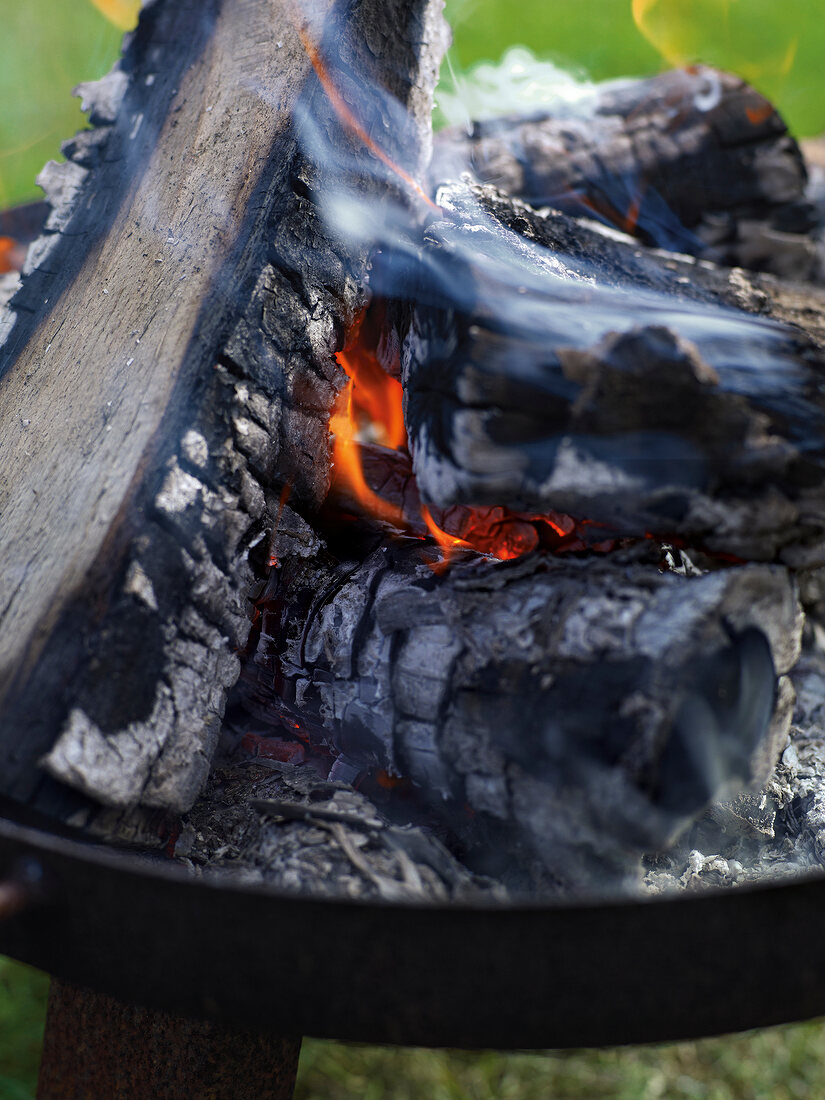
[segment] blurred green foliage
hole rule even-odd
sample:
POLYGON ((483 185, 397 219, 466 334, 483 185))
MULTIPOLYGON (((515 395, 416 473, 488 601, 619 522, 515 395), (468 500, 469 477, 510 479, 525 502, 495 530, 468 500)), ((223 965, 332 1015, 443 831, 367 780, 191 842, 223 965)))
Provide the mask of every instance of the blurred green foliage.
MULTIPOLYGON (((0 208, 38 196, 34 180, 45 161, 59 155, 60 142, 84 124, 78 103, 69 96, 74 84, 103 75, 117 57, 121 33, 85 0, 0 0, 1 49, 0 60, 0 208)), ((447 0, 446 12, 455 32, 450 58, 454 70, 461 71, 482 60, 497 60, 509 45, 520 44, 597 79, 656 72, 664 65, 660 54, 633 24, 630 0, 580 0, 564 3, 528 0, 513 5, 500 0, 447 0)), ((723 67, 734 67, 747 48, 756 56, 757 84, 776 99, 797 134, 815 134, 825 129, 825 79, 820 60, 825 54, 825 0, 701 0, 654 0, 682 17, 700 12, 686 46, 689 55, 723 67), (796 44, 793 65, 785 78, 772 75, 767 64, 760 80, 758 57, 780 44, 796 44)))
POLYGON ((34 179, 47 160, 59 156, 60 143, 85 125, 78 100, 71 97, 71 89, 79 82, 97 78, 107 71, 117 56, 122 35, 92 5, 83 0, 0 0, 0 185, 0 209, 39 195, 34 179))
MULTIPOLYGON (((550 1097, 614 1100, 817 1100, 825 1095, 825 1027, 816 1022, 738 1037, 656 1047, 530 1055, 474 1054, 352 1046, 307 1040, 302 1054, 297 1100, 540 1100, 550 1097)), ((117 56, 121 34, 84 0, 0 0, 0 208, 37 196, 34 178, 47 159, 58 155, 60 142, 84 124, 78 103, 69 96, 74 84, 103 75, 117 56)), ((597 79, 655 72, 663 66, 661 56, 632 23, 629 0, 580 0, 576 3, 549 3, 545 0, 506 4, 501 0, 448 0, 447 12, 455 31, 450 63, 459 72, 482 60, 497 60, 508 45, 521 44, 597 79)), ((825 0, 748 0, 749 35, 768 43, 797 40, 793 65, 786 77, 756 74, 756 83, 776 99, 795 131, 805 135, 825 130, 825 75, 820 69, 825 50, 825 0)), ((44 1020, 47 977, 0 957, 0 1099, 13 1100, 33 1097, 44 1020)), ((711 11, 697 34, 697 59, 732 68, 742 49, 742 35, 711 11)), ((690 0, 670 0, 685 9, 690 0)))
POLYGON ((4 1100, 27 1100, 34 1096, 44 1024, 48 979, 46 975, 0 956, 0 1097, 4 1100))
MULTIPOLYGON (((743 73, 776 102, 794 132, 805 137, 825 131, 825 74, 821 65, 825 50, 825 0, 680 0, 649 0, 644 4, 654 8, 648 24, 661 50, 668 45, 680 47, 679 56, 684 62, 700 61, 743 73), (788 73, 776 72, 775 54, 793 59, 788 73), (663 18, 671 33, 661 35, 663 18)), ((634 24, 630 0, 579 0, 563 3, 529 0, 511 4, 501 0, 447 0, 446 10, 455 35, 451 56, 454 68, 459 72, 482 60, 497 61, 507 45, 524 44, 535 53, 575 69, 595 80, 652 74, 667 66, 664 58, 634 24)))
POLYGON ((687 1043, 602 1050, 513 1054, 391 1049, 310 1041, 304 1043, 295 1100, 821 1100, 825 1093, 825 1027, 821 1021, 738 1036, 687 1043))

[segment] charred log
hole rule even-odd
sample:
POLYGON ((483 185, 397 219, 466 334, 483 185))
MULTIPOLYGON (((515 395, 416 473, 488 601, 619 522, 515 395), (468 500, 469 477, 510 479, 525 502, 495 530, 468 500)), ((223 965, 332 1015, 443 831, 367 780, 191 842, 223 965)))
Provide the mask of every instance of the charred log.
MULTIPOLYGON (((779 292, 773 301, 740 273, 658 256, 590 230, 562 214, 540 213, 491 191, 454 185, 438 192, 444 216, 429 224, 418 256, 384 254, 372 283, 396 299, 395 327, 383 350, 400 347, 400 358, 384 357, 389 369, 400 366, 405 392, 405 419, 418 487, 424 501, 446 508, 453 504, 503 505, 536 513, 552 509, 613 526, 618 535, 668 534, 749 560, 781 560, 796 566, 821 560, 825 525, 825 359, 816 322, 809 333, 778 321, 802 315, 785 309, 779 292), (759 317, 734 307, 743 300, 759 317)), ((805 300, 821 315, 822 298, 812 291, 805 300)))
POLYGON ((782 568, 754 566, 693 578, 658 572, 642 549, 601 559, 556 559, 538 555, 495 566, 472 554, 454 562, 447 576, 432 572, 433 554, 420 539, 380 546, 360 564, 286 557, 259 597, 259 634, 233 698, 257 729, 286 732, 331 749, 337 758, 330 777, 351 779, 379 768, 409 778, 472 847, 489 829, 507 836, 564 882, 580 881, 605 864, 618 864, 672 839, 714 799, 766 778, 787 735, 792 699, 785 676, 797 658, 801 620, 792 584, 782 568))
MULTIPOLYGON (((560 553, 578 552, 589 549, 606 551, 615 548, 618 542, 614 531, 590 521, 578 525, 570 516, 552 511, 537 514, 515 512, 502 506, 474 507, 455 505, 445 508, 424 505, 419 494, 410 456, 406 450, 395 450, 372 444, 359 444, 359 458, 366 485, 395 512, 400 530, 424 539, 431 530, 427 517, 445 534, 473 549, 506 560, 539 549, 560 553)), ((350 485, 333 480, 325 511, 329 511, 341 521, 340 512, 356 517, 363 516, 364 507, 350 485)))
POLYGON ((379 5, 366 0, 300 6, 309 27, 299 27, 290 2, 159 2, 147 6, 119 66, 104 82, 82 90, 94 127, 67 145, 67 164, 50 166, 40 178, 53 204, 44 235, 29 250, 22 287, 0 320, 0 421, 4 474, 0 497, 4 534, 0 547, 0 768, 2 791, 54 811, 63 797, 42 771, 110 806, 145 805, 179 811, 190 806, 207 775, 228 688, 239 674, 236 652, 248 635, 245 593, 252 579, 247 551, 270 528, 282 483, 310 509, 322 502, 328 482, 328 413, 342 380, 333 355, 363 300, 366 250, 336 239, 322 223, 309 196, 322 171, 300 146, 293 118, 309 117, 340 149, 353 146, 310 62, 345 89, 381 87, 369 100, 374 124, 393 95, 409 113, 403 148, 392 148, 398 131, 385 127, 390 152, 415 173, 428 158, 430 100, 444 39, 437 3, 379 5))
POLYGON ((819 223, 818 211, 806 197, 806 168, 799 148, 771 103, 740 79, 702 66, 686 70, 675 70, 647 80, 610 82, 554 113, 474 122, 470 133, 456 128, 438 134, 430 176, 435 185, 469 170, 475 178, 538 207, 550 206, 573 215, 595 218, 635 236, 647 244, 720 262, 802 279, 822 277, 822 256, 811 232, 819 223))

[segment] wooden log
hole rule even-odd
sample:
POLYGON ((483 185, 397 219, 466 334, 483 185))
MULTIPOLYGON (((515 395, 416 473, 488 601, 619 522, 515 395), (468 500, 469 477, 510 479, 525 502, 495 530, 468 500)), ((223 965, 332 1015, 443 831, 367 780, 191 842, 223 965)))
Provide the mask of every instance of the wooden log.
POLYGON ((490 189, 455 185, 438 191, 443 216, 429 224, 418 260, 386 254, 372 281, 398 302, 386 348, 399 347, 407 429, 419 493, 442 509, 454 504, 497 505, 534 512, 551 509, 613 526, 618 535, 666 534, 749 560, 780 560, 799 567, 821 561, 825 544, 825 357, 821 348, 825 294, 810 290, 653 252, 592 230, 559 213, 539 213, 490 189))
POLYGON ((437 2, 318 1, 298 8, 286 0, 160 0, 147 7, 118 67, 103 83, 83 90, 94 128, 69 143, 67 164, 49 166, 41 178, 53 206, 45 234, 29 251, 23 286, 0 321, 0 438, 4 475, 0 493, 0 785, 5 793, 66 814, 74 803, 44 773, 110 806, 141 804, 178 811, 190 806, 207 774, 228 688, 239 674, 236 651, 248 634, 245 593, 252 578, 246 554, 273 522, 266 493, 288 482, 294 499, 315 508, 327 493, 328 413, 343 380, 333 356, 363 300, 366 251, 331 235, 308 197, 325 170, 300 148, 293 117, 302 112, 338 146, 363 146, 337 115, 328 91, 340 79, 356 112, 359 85, 378 113, 389 92, 409 113, 414 146, 396 150, 387 128, 388 152, 418 171, 428 158, 430 98, 445 38, 437 2))
POLYGON ((591 95, 544 113, 474 122, 470 130, 455 128, 438 134, 430 176, 435 185, 469 170, 475 178, 538 207, 551 206, 570 214, 596 218, 632 234, 647 244, 695 255, 731 266, 741 266, 798 279, 822 278, 822 253, 811 232, 819 223, 819 215, 805 194, 807 178, 803 156, 777 111, 760 93, 735 76, 701 66, 636 81, 613 81, 596 87, 591 95))
MULTIPOLYGON (((519 513, 501 506, 478 508, 456 505, 443 509, 433 505, 425 508, 418 491, 409 453, 405 450, 394 450, 374 444, 359 444, 358 457, 366 484, 371 491, 393 509, 404 532, 423 538, 432 530, 428 518, 444 533, 474 549, 502 560, 508 560, 537 549, 566 553, 593 549, 606 551, 615 548, 617 541, 612 531, 594 523, 578 524, 569 516, 550 511, 539 514, 519 513)), ((353 516, 363 516, 365 509, 351 485, 333 480, 326 506, 340 523, 340 511, 353 516)))
POLYGON ((114 998, 53 980, 51 984, 37 1100, 88 1100, 98 1097, 110 1100, 177 1100, 187 1097, 215 1100, 290 1100, 294 1091, 301 1041, 233 1031, 205 1021, 192 1020, 123 1003, 114 998))
MULTIPOLYGON (((659 572, 652 545, 603 557, 575 559, 533 555, 505 564, 459 554, 447 574, 433 574, 433 552, 418 538, 381 544, 362 562, 290 554, 289 526, 279 547, 279 561, 258 601, 260 613, 254 648, 232 697, 251 728, 282 736, 295 733, 331 747, 339 757, 331 777, 352 779, 377 768, 410 778, 470 848, 489 855, 486 832, 499 833, 498 854, 518 862, 525 849, 562 883, 585 882, 609 865, 628 867, 645 850, 658 849, 674 838, 710 801, 766 779, 787 736, 793 697, 785 675, 797 659, 802 619, 788 573, 779 566, 750 566, 694 577, 659 572)), ((495 874, 504 869, 483 863, 480 869, 495 874)))

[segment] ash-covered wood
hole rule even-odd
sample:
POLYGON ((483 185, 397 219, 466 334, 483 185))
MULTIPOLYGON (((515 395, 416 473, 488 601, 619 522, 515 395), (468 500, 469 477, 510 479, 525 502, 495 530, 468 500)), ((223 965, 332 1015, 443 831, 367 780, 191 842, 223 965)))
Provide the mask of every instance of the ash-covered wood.
POLYGON ((430 176, 435 185, 469 170, 476 179, 539 207, 548 205, 573 215, 596 218, 636 236, 648 244, 734 266, 741 266, 797 279, 822 278, 822 253, 811 231, 820 223, 816 208, 806 197, 806 169, 800 150, 775 108, 761 94, 737 77, 699 65, 689 70, 674 70, 646 80, 610 82, 548 113, 473 122, 470 132, 457 127, 438 134, 430 176))
POLYGON ((343 897, 430 904, 448 901, 505 901, 507 891, 500 885, 471 873, 426 829, 413 825, 395 826, 368 798, 345 784, 324 780, 308 766, 298 767, 261 758, 216 767, 203 793, 185 819, 174 846, 174 858, 187 860, 197 873, 242 875, 246 882, 266 883, 269 887, 319 897, 343 897))
MULTIPOLYGON (((308 196, 324 173, 300 147, 292 119, 297 108, 342 148, 358 143, 338 119, 310 63, 306 41, 318 44, 328 75, 351 92, 377 84, 397 96, 409 113, 404 149, 393 148, 398 133, 386 126, 387 149, 415 172, 428 158, 430 99, 444 43, 439 4, 348 0, 297 5, 266 0, 160 0, 147 7, 119 65, 102 83, 82 90, 94 128, 68 143, 66 164, 48 166, 41 178, 52 206, 45 233, 29 250, 22 288, 0 320, 0 435, 4 474, 0 488, 0 771, 4 792, 54 811, 61 797, 42 772, 110 806, 144 805, 180 811, 190 806, 206 777, 228 688, 238 675, 237 649, 247 638, 248 549, 270 528, 283 481, 306 507, 318 506, 327 491, 329 411, 342 380, 333 355, 363 301, 366 251, 331 236, 308 196), (296 23, 309 24, 302 42, 296 23)), ((380 123, 383 98, 372 96, 370 122, 380 123)))
POLYGON ((454 561, 448 574, 434 574, 425 542, 410 539, 376 548, 362 563, 284 556, 259 598, 259 635, 233 697, 246 728, 299 735, 336 753, 331 778, 352 779, 379 769, 408 778, 469 848, 484 871, 507 873, 495 860, 510 860, 512 873, 537 859, 546 875, 566 884, 587 881, 606 866, 632 863, 642 850, 668 842, 714 799, 766 779, 786 736, 792 702, 785 676, 797 658, 801 619, 791 580, 782 568, 753 566, 692 578, 659 571, 649 551, 619 552, 606 559, 556 559, 539 555, 495 565, 472 554, 454 561))
POLYGON ((781 753, 776 769, 763 789, 711 807, 681 839, 677 847, 646 857, 645 888, 653 893, 759 883, 819 871, 825 866, 825 669, 825 651, 816 642, 810 642, 791 675, 796 701, 788 740, 781 753))
POLYGON ((754 284, 741 273, 660 255, 589 229, 563 214, 537 212, 490 189, 455 185, 439 190, 442 216, 430 222, 417 260, 387 251, 373 275, 374 285, 396 299, 394 337, 384 344, 398 347, 405 394, 405 417, 419 493, 442 508, 455 504, 498 505, 535 512, 551 509, 613 526, 618 534, 668 533, 749 560, 781 560, 797 566, 821 561, 825 544, 825 357, 821 347, 823 293, 795 291, 767 278, 754 284))

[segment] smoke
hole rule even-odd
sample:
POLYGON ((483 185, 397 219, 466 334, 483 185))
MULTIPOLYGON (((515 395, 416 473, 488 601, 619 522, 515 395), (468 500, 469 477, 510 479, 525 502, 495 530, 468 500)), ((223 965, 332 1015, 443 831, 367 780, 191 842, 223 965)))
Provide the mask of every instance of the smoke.
MULTIPOLYGON (((299 141, 317 170, 316 205, 333 235, 378 257, 371 282, 373 293, 485 318, 506 318, 507 331, 515 338, 543 333, 551 346, 581 348, 593 345, 609 333, 628 331, 640 323, 664 326, 697 346, 704 359, 719 373, 722 386, 733 393, 758 390, 768 407, 793 418, 795 399, 803 399, 806 373, 799 367, 795 337, 784 325, 711 301, 698 300, 673 278, 661 293, 638 276, 577 251, 552 250, 500 225, 469 185, 447 184, 430 203, 413 177, 419 151, 416 128, 401 104, 382 88, 369 84, 338 57, 324 56, 326 71, 359 129, 341 115, 333 125, 318 116, 307 97, 299 104, 295 119, 299 141)), ((500 112, 537 97, 534 107, 548 106, 582 120, 592 108, 593 84, 583 83, 549 63, 536 61, 526 51, 510 50, 500 67, 482 66, 476 71, 478 97, 463 100, 482 109, 495 101, 500 112)), ((824 419, 806 426, 797 442, 802 448, 819 449, 824 419)), ((715 99, 712 79, 706 90, 708 105, 715 99)))
MULTIPOLYGON (((801 412, 807 375, 798 366, 795 337, 784 326, 697 296, 668 275, 658 289, 606 250, 607 259, 594 260, 568 239, 566 245, 551 249, 505 226, 467 181, 447 183, 431 198, 424 194, 415 173, 420 151, 418 130, 403 107, 385 89, 368 83, 336 53, 328 35, 320 59, 325 77, 319 78, 333 111, 318 112, 317 85, 303 98, 293 119, 300 144, 313 165, 312 198, 331 235, 345 242, 352 254, 372 253, 372 293, 430 308, 468 325, 478 323, 512 341, 541 339, 547 350, 546 388, 570 389, 573 384, 551 365, 556 348, 590 348, 610 333, 629 331, 640 324, 663 327, 696 345, 728 393, 759 391, 766 407, 792 414, 797 399, 801 412)), ((663 697, 684 699, 669 721, 670 747, 662 758, 662 815, 697 812, 728 783, 746 782, 749 758, 774 716, 776 675, 769 648, 754 621, 694 667, 694 676, 662 691, 663 697)), ((594 818, 606 837, 616 821, 622 793, 612 768, 576 755, 579 736, 610 734, 589 722, 585 702, 605 689, 599 672, 580 689, 572 676, 556 710, 547 706, 533 725, 546 736, 542 746, 550 756, 562 745, 551 769, 581 768, 564 797, 583 792, 581 814, 569 817, 571 829, 594 818), (598 818, 602 804, 615 816, 598 818)), ((508 111, 547 106, 586 119, 594 88, 518 51, 510 51, 501 70, 482 69, 476 86, 484 90, 454 98, 442 92, 440 104, 457 118, 495 106, 508 111), (514 90, 510 100, 501 92, 505 84, 514 90)), ((531 753, 523 762, 525 773, 517 812, 526 831, 553 838, 561 851, 568 843, 578 859, 578 838, 555 835, 558 805, 548 801, 547 778, 533 775, 537 757, 531 753)), ((654 821, 657 812, 642 795, 624 806, 628 833, 654 821)), ((821 449, 823 417, 800 428, 799 448, 821 449)), ((496 748, 508 747, 516 761, 525 744, 522 728, 502 729, 496 748)), ((339 730, 338 746, 357 740, 360 727, 339 730)), ((518 356, 509 361, 508 385, 520 383, 518 356)), ((644 723, 622 694, 628 721, 644 723)), ((633 243, 624 237, 622 257, 632 255, 633 243)), ((575 223, 565 218, 563 224, 574 234, 575 223)), ((363 722, 375 721, 371 705, 363 722)))
POLYGON ((550 61, 538 59, 528 48, 518 46, 507 50, 498 64, 483 62, 461 76, 449 68, 447 80, 442 78, 435 95, 437 110, 448 124, 462 126, 474 121, 514 114, 521 115, 549 111, 558 117, 585 118, 591 109, 596 86, 583 75, 563 68, 550 61))

